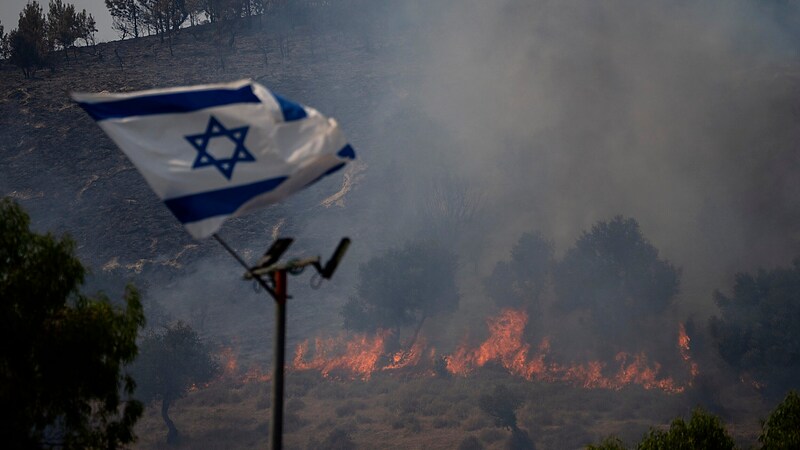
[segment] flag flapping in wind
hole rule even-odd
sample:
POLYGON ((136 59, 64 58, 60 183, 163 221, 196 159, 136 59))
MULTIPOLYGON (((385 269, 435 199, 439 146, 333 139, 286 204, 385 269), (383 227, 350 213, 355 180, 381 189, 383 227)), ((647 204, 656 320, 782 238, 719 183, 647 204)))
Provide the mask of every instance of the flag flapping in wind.
POLYGON ((226 219, 281 200, 289 195, 342 168, 355 154, 334 119, 325 117, 315 110, 290 101, 249 80, 238 82, 152 90, 128 93, 75 93, 71 96, 92 117, 133 163, 159 197, 195 238, 208 237, 217 231, 226 219))

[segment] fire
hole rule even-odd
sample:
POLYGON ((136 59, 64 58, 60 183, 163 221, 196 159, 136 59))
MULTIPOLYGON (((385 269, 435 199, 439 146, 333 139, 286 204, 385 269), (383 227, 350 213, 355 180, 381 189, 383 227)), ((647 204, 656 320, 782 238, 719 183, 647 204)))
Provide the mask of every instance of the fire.
POLYGON ((497 317, 488 319, 490 335, 478 348, 469 351, 464 345, 447 358, 447 368, 452 374, 464 376, 490 362, 498 363, 512 374, 531 380, 553 382, 565 382, 588 388, 620 389, 627 385, 636 384, 648 389, 658 388, 667 392, 678 393, 683 391, 684 387, 678 385, 670 378, 659 378, 660 366, 657 362, 650 366, 644 354, 630 355, 623 352, 616 355, 615 360, 618 365, 615 375, 606 376, 606 364, 599 361, 591 361, 582 364, 562 365, 549 361, 550 342, 548 338, 543 339, 536 352, 531 354, 530 345, 522 341, 523 332, 528 320, 527 315, 524 311, 505 309, 497 317))
MULTIPOLYGON (((312 347, 308 340, 297 346, 291 370, 317 370, 325 377, 368 380, 377 371, 387 372, 413 368, 418 370, 438 359, 443 360, 446 371, 455 376, 467 376, 488 364, 498 364, 511 374, 531 381, 568 383, 585 388, 620 389, 629 385, 639 385, 646 389, 659 389, 669 393, 679 393, 685 391, 685 386, 661 374, 661 364, 649 361, 644 353, 631 354, 624 352, 618 353, 611 364, 595 360, 582 363, 560 364, 550 358, 550 339, 545 337, 535 348, 524 341, 524 331, 528 321, 527 314, 522 310, 505 309, 496 316, 486 320, 490 335, 475 348, 463 343, 453 353, 438 358, 435 349, 428 348, 424 338, 417 339, 409 348, 390 353, 386 350, 387 331, 381 331, 373 335, 357 334, 348 339, 315 339, 312 347)), ((689 349, 690 340, 683 325, 679 325, 678 347, 681 357, 688 364, 692 380, 699 371, 696 363, 691 360, 689 349)))
POLYGON ((219 356, 221 363, 222 373, 222 377, 227 379, 234 378, 238 371, 238 352, 231 347, 225 347, 220 351, 219 356))
POLYGON ((218 354, 222 371, 220 379, 231 380, 242 383, 259 382, 268 382, 272 379, 271 375, 262 371, 262 369, 255 365, 248 366, 246 370, 240 367, 239 360, 239 351, 233 347, 224 347, 218 354))
MULTIPOLYGON (((397 370, 405 368, 417 366, 422 358, 425 351, 426 343, 424 339, 417 339, 411 347, 410 349, 397 351, 392 355, 390 363, 381 369, 385 371, 390 370, 397 370)), ((435 350, 433 350, 432 355, 435 356, 435 350)))
POLYGON ((309 358, 309 345, 307 340, 299 344, 296 350, 294 359, 291 367, 296 370, 318 370, 323 376, 327 377, 334 373, 342 373, 352 378, 358 377, 367 381, 376 369, 379 360, 384 353, 385 342, 388 332, 382 331, 373 336, 361 334, 344 343, 344 348, 342 349, 341 340, 316 338, 314 349, 314 355, 309 358))
MULTIPOLYGON (((680 323, 679 326, 679 334, 678 345, 681 356, 685 362, 689 365, 690 373, 693 380, 699 373, 699 369, 697 364, 691 360, 690 351, 690 343, 691 339, 689 337, 686 333, 684 324, 680 323)), ((691 385, 691 380, 689 384, 691 385)))

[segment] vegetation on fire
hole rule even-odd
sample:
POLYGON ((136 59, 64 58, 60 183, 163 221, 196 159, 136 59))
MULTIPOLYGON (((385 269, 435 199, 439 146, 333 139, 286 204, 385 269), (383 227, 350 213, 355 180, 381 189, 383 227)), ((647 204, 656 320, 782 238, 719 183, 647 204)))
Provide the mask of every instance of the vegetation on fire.
MULTIPOLYGON (((486 325, 471 329, 463 341, 464 374, 446 369, 462 342, 448 348, 436 342, 420 343, 417 351, 400 343, 402 336, 426 336, 424 312, 417 302, 381 327, 394 330, 398 343, 378 345, 377 327, 362 321, 360 341, 332 338, 336 347, 315 366, 293 368, 287 383, 287 440, 295 448, 349 447, 418 446, 478 448, 505 446, 512 437, 511 431, 495 424, 492 414, 481 408, 481 398, 504 398, 492 389, 500 383, 524 398, 524 403, 511 408, 518 424, 540 448, 579 447, 614 432, 620 446, 640 441, 651 425, 667 431, 670 419, 679 416, 687 428, 695 417, 686 415, 698 402, 735 425, 729 432, 739 443, 754 444, 760 433, 756 420, 767 416, 765 410, 790 387, 796 387, 797 321, 797 265, 740 275, 732 286, 716 296, 720 312, 707 329, 704 322, 685 323, 675 310, 681 272, 661 255, 634 219, 621 217, 595 223, 561 256, 556 257, 550 237, 531 229, 521 236, 483 284, 486 300, 494 300, 486 325), (732 397, 743 394, 742 406, 705 403, 701 382, 718 392, 721 382, 714 377, 717 356, 736 370, 732 397), (349 370, 340 349, 350 347, 367 356, 367 349, 381 350, 360 373, 349 370), (561 376, 528 376, 541 354, 548 364, 541 373, 561 376), (664 395, 656 383, 673 378, 676 394, 664 395), (540 320, 547 313, 558 319, 560 329, 549 329, 540 320), (513 346, 497 352, 499 337, 512 338, 513 346), (699 363, 700 374, 696 379, 689 363, 699 363), (627 338, 643 335, 653 338, 653 343, 627 338), (566 348, 568 336, 577 348, 566 348), (594 383, 580 382, 592 374, 594 383), (714 357, 699 358, 704 351, 714 357), (430 358, 435 343, 437 354, 430 358)), ((216 81, 220 77, 251 76, 269 71, 281 80, 293 77, 289 59, 313 49, 315 36, 294 36, 290 47, 285 36, 274 38, 276 28, 249 36, 238 27, 192 30, 167 28, 155 33, 174 32, 175 43, 184 46, 168 58, 156 38, 104 45, 89 61, 88 53, 70 52, 84 64, 73 64, 77 78, 105 80, 99 89, 132 89, 167 83, 216 81), (220 57, 220 69, 208 69, 209 59, 221 52, 205 43, 210 34, 235 56, 238 67, 220 57), (282 65, 275 64, 267 42, 279 42, 282 65), (173 76, 173 68, 199 61, 189 72, 173 76), (117 55, 118 66, 103 58, 102 49, 117 55)), ((266 441, 269 412, 269 384, 261 380, 222 376, 174 403, 170 411, 185 436, 181 448, 221 447, 258 448, 266 441)), ((447 182, 425 207, 436 222, 436 238, 452 235, 454 226, 473 216, 479 203, 464 189, 447 190, 447 182), (453 199, 466 198, 461 209, 441 208, 453 199)), ((33 126, 51 119, 37 111, 36 89, 47 93, 46 82, 60 84, 66 72, 45 80, 25 80, 3 101, 35 112, 18 115, 33 126)), ((768 417, 761 438, 765 448, 779 448, 781 436, 799 428, 790 407, 768 417)), ((142 447, 160 447, 165 425, 158 409, 147 409, 138 429, 142 447)), ((376 275, 374 290, 386 289, 391 278, 418 280, 419 272, 393 274, 391 270, 364 270, 363 278, 376 275)), ((358 313, 374 313, 384 300, 357 293, 358 313)), ((60 144, 67 143, 58 127, 46 127, 35 131, 60 144)), ((406 267, 440 267, 420 257, 406 267)), ((375 255, 372 264, 383 265, 391 251, 375 255)), ((134 22, 126 22, 121 33, 138 34, 134 22)), ((402 258, 414 244, 393 247, 402 258)), ((330 59, 349 63, 345 49, 330 59)), ((52 52, 49 59, 30 66, 31 71, 54 61, 52 52)), ((30 140, 20 139, 19 152, 27 151, 30 140)), ((61 114, 72 114, 58 105, 46 104, 61 114)), ((456 307, 435 313, 446 319, 456 307)), ((89 135, 93 147, 108 145, 89 135)), ((411 296, 394 298, 405 305, 411 296)), ((327 72, 314 65, 313 75, 327 72)), ((338 35, 332 42, 351 42, 338 35)), ((450 293, 457 293, 455 281, 448 289, 450 293)), ((84 163, 92 159, 83 154, 78 160, 84 163)))

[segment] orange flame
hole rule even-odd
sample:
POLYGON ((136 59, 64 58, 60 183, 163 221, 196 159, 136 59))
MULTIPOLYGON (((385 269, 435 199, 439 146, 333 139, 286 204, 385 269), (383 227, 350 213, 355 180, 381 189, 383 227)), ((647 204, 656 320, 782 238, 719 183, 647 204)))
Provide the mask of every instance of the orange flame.
MULTIPOLYGON (((691 340, 687 334, 683 322, 679 326, 679 334, 678 345, 681 356, 685 362, 689 365, 690 373, 693 380, 699 373, 699 369, 697 364, 691 360, 690 351, 690 342, 691 340)), ((691 385, 691 380, 689 384, 691 385)))
POLYGON ((224 347, 219 353, 219 357, 221 361, 222 372, 220 376, 221 379, 232 380, 240 383, 261 382, 269 382, 272 378, 270 374, 266 373, 256 365, 250 365, 246 370, 240 369, 239 358, 239 351, 233 347, 224 347))
POLYGON ((426 345, 425 339, 421 338, 416 340, 410 349, 397 351, 392 355, 390 363, 380 369, 385 371, 390 370, 397 370, 405 368, 417 366, 422 358, 426 345))
POLYGON ((342 373, 352 378, 359 377, 367 381, 376 369, 379 358, 385 353, 384 349, 385 341, 388 332, 382 331, 371 337, 365 334, 361 334, 346 342, 342 351, 340 340, 315 338, 314 355, 308 359, 309 347, 307 340, 297 346, 293 362, 291 367, 296 370, 318 370, 323 376, 327 377, 334 373, 342 373), (343 353, 338 354, 340 349, 343 353))
MULTIPOLYGON (((650 362, 644 353, 632 354, 621 352, 617 354, 611 366, 601 361, 592 361, 563 365, 550 360, 550 338, 544 338, 536 349, 524 341, 523 334, 529 318, 523 310, 504 309, 497 316, 486 319, 490 335, 475 348, 462 344, 451 354, 444 356, 445 369, 453 375, 466 376, 490 363, 496 364, 506 369, 510 374, 530 380, 549 382, 564 382, 587 388, 620 389, 629 385, 639 385, 646 389, 659 389, 669 393, 681 393, 686 388, 671 378, 661 375, 661 365, 656 362, 650 362)), ((380 331, 374 335, 358 334, 349 339, 315 339, 312 352, 308 340, 298 345, 291 368, 295 370, 317 370, 325 377, 369 380, 375 371, 394 371, 411 368, 419 370, 425 361, 434 361, 437 357, 435 349, 428 349, 424 339, 418 338, 410 348, 387 354, 385 344, 390 332, 380 331)), ((696 363, 691 360, 689 349, 690 340, 683 325, 679 324, 678 348, 682 358, 689 366, 692 380, 699 371, 696 363)))

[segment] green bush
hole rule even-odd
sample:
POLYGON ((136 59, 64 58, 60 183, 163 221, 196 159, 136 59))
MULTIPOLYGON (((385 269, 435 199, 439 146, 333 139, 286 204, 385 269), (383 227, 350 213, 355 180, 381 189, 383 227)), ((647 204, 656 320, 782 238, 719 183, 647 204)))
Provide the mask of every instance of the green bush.
POLYGON ((667 431, 652 429, 637 446, 637 450, 685 450, 708 449, 734 449, 734 443, 720 419, 712 414, 706 412, 700 408, 696 408, 693 412, 688 424, 681 418, 674 419, 667 431))
POLYGON ((772 412, 766 422, 762 423, 762 432, 759 438, 763 450, 794 449, 800 448, 800 396, 794 391, 790 391, 786 397, 772 412))

